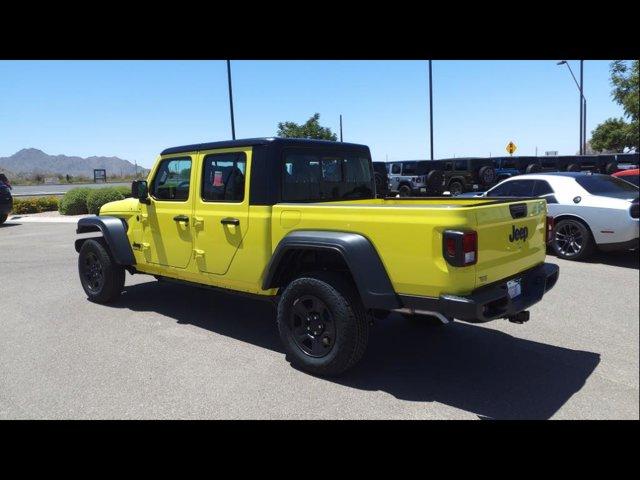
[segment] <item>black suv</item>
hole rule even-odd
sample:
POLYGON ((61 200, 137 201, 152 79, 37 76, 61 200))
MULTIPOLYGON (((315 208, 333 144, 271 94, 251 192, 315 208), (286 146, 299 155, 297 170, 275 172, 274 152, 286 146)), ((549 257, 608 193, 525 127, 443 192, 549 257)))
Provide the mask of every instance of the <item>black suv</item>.
POLYGON ((542 165, 544 171, 552 172, 559 171, 579 172, 580 171, 590 171, 595 173, 610 174, 615 173, 618 169, 618 163, 615 155, 608 155, 586 155, 556 156, 548 156, 540 157, 542 165))
POLYGON ((387 172, 387 166, 386 162, 373 162, 375 184, 376 190, 376 196, 384 198, 389 195, 389 180, 387 172))
POLYGON ((3 224, 6 220, 13 207, 13 201, 11 193, 11 186, 7 178, 4 174, 0 173, 0 224, 3 224))
POLYGON ((454 158, 452 159, 444 159, 433 161, 439 163, 444 172, 444 189, 449 191, 453 195, 476 190, 486 190, 496 182, 497 178, 496 170, 492 158, 454 158))

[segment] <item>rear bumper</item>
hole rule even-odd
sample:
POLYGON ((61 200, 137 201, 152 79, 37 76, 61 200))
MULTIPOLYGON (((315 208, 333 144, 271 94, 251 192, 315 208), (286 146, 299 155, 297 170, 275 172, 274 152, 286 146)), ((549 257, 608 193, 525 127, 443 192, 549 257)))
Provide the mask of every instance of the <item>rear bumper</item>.
POLYGON ((511 277, 475 290, 468 296, 443 295, 438 298, 400 295, 400 299, 404 307, 413 310, 417 313, 424 312, 436 312, 448 317, 475 323, 482 323, 496 319, 509 317, 525 310, 542 299, 545 293, 555 286, 559 275, 559 269, 556 264, 544 263, 538 266, 511 277), (512 300, 509 296, 506 282, 512 279, 521 279, 521 294, 512 300))

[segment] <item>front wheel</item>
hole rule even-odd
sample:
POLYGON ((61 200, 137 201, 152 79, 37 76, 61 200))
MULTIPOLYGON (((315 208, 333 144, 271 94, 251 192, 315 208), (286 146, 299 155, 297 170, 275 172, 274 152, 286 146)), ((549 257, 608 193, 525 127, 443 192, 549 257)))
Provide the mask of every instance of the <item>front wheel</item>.
POLYGON ((398 190, 399 192, 400 197, 410 197, 412 192, 410 187, 406 185, 401 185, 398 190))
POLYGON ((125 280, 125 272, 124 268, 116 263, 107 250, 102 242, 93 239, 89 239, 84 242, 80 250, 78 262, 79 273, 82 286, 90 301, 98 303, 108 303, 118 298, 124 286, 125 280))
POLYGON ((317 272, 302 276, 292 281, 285 289, 278 304, 277 319, 279 333, 287 354, 287 359, 294 365, 313 374, 325 376, 339 375, 355 365, 363 356, 368 342, 369 324, 368 319, 355 288, 340 275, 333 272, 317 272))
POLYGON ((593 252, 594 246, 594 241, 588 228, 581 221, 570 219, 564 219, 555 224, 551 246, 558 257, 567 260, 581 260, 586 258, 593 252))
POLYGON ((0 214, 0 225, 4 223, 8 217, 8 215, 6 214, 0 214))

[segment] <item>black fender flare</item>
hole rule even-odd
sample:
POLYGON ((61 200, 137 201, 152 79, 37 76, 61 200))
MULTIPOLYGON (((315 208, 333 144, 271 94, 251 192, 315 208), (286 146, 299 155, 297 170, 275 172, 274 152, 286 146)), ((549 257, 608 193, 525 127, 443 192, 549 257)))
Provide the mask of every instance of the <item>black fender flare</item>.
POLYGON ((386 310, 401 308, 400 302, 394 290, 385 268, 375 248, 369 240, 360 234, 331 231, 294 231, 283 238, 277 246, 263 276, 262 288, 265 290, 278 287, 281 262, 287 253, 293 250, 327 250, 335 252, 342 256, 353 277, 365 308, 372 308, 386 310))
MULTIPOLYGON (((127 228, 124 220, 116 217, 104 216, 94 216, 80 219, 78 222, 76 233, 101 232, 103 237, 113 256, 115 261, 121 265, 133 265, 136 263, 130 243, 127 236, 127 228)), ((78 253, 83 243, 88 239, 84 238, 75 240, 75 248, 78 253)))

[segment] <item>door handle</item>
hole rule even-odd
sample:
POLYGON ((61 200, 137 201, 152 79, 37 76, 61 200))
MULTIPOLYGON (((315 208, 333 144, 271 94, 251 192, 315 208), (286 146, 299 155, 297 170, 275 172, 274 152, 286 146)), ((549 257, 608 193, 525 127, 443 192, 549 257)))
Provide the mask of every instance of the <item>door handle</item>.
POLYGON ((227 217, 222 219, 221 219, 220 223, 224 225, 231 225, 238 226, 240 223, 239 219, 235 218, 227 217))
POLYGON ((177 222, 181 222, 188 223, 189 221, 189 217, 185 215, 178 215, 174 217, 173 216, 173 220, 177 222))

